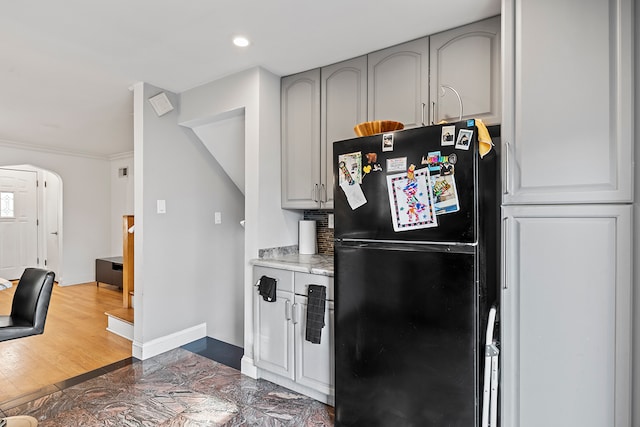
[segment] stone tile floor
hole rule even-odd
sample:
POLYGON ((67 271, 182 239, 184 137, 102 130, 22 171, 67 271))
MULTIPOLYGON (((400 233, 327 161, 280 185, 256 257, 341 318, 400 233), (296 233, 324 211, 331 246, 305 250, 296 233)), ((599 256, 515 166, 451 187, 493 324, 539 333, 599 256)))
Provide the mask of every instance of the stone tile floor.
POLYGON ((160 427, 181 426, 263 426, 267 427, 292 426, 334 426, 334 408, 264 380, 255 380, 242 374, 237 370, 187 350, 179 348, 143 361, 135 359, 131 363, 93 378, 65 387, 39 398, 10 407, 1 408, 5 415, 30 415, 38 419, 41 427, 63 426, 67 427, 122 426, 156 426, 160 427))

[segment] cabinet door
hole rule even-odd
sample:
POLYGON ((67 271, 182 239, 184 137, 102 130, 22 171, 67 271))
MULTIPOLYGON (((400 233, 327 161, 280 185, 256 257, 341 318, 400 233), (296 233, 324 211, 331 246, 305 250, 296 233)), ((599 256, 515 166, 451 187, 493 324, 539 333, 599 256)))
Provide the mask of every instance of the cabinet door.
POLYGON ((574 427, 631 427, 631 277, 632 273, 631 206, 584 205, 580 206, 548 206, 506 207, 503 211, 503 258, 506 268, 503 279, 501 311, 502 345, 500 357, 502 364, 500 392, 503 425, 513 427, 561 426, 574 427))
POLYGON ((505 54, 502 137, 505 178, 503 182, 504 203, 566 203, 623 202, 632 200, 633 90, 633 28, 631 0, 592 0, 586 6, 582 0, 568 0, 559 2, 509 0, 503 3, 505 54))
POLYGON ((315 69, 282 78, 281 87, 282 122, 281 126, 282 160, 282 208, 319 208, 320 202, 320 69, 315 69))
POLYGON ((443 120, 450 122, 462 119, 475 118, 482 119, 485 124, 500 124, 501 120, 500 37, 500 16, 467 25, 430 36, 430 89, 431 123, 437 123, 443 120))
POLYGON ((333 209, 333 181, 332 146, 333 142, 355 137, 354 126, 367 120, 367 60, 366 55, 346 61, 321 68, 321 185, 322 189, 321 198, 324 208, 333 209))
POLYGON ((296 382, 314 389, 322 393, 333 396, 334 392, 334 311, 333 302, 327 300, 325 310, 325 326, 322 330, 320 344, 313 344, 305 339, 307 308, 307 297, 296 295, 295 326, 295 337, 296 343, 295 360, 296 382))
POLYGON ((429 54, 428 56, 429 38, 426 37, 368 54, 368 120, 392 120, 402 122, 406 128, 418 127, 427 121, 427 113, 429 54))
POLYGON ((265 301, 256 291, 254 308, 255 324, 255 363, 258 367, 294 380, 294 338, 293 334, 294 330, 292 321, 293 311, 293 294, 288 292, 276 291, 276 301, 270 302, 265 301))

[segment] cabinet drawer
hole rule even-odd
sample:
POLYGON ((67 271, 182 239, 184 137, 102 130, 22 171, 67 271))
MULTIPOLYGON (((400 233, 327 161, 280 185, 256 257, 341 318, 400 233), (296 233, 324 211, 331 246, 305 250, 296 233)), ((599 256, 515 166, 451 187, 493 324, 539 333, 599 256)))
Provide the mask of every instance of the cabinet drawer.
POLYGON ((293 271, 272 268, 256 266, 254 268, 254 284, 264 275, 273 278, 277 280, 276 288, 278 291, 293 292, 294 288, 293 280, 294 278, 293 271))
POLYGON ((295 293, 301 295, 307 295, 308 291, 308 285, 311 284, 326 286, 327 290, 327 300, 334 300, 334 282, 333 277, 299 272, 295 272, 295 293))

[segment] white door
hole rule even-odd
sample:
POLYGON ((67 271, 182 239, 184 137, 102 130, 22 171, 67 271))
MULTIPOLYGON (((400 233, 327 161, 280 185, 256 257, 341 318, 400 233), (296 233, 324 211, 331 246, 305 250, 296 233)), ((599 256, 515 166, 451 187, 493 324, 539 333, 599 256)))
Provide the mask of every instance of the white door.
POLYGON ((60 181, 58 177, 52 174, 47 174, 44 189, 44 203, 45 207, 44 211, 45 219, 44 223, 46 236, 46 250, 44 263, 46 268, 55 272, 57 281, 60 276, 59 265, 60 243, 61 234, 60 207, 61 196, 60 193, 60 181))
POLYGON ((12 280, 19 278, 26 267, 36 267, 38 263, 37 216, 37 174, 33 171, 24 171, 5 169, 0 169, 0 198, 1 202, 0 217, 0 277, 12 280))

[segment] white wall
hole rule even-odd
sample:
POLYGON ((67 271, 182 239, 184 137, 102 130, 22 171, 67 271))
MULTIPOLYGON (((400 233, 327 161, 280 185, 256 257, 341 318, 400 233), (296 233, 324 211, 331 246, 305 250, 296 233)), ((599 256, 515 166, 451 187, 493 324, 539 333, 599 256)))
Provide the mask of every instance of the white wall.
POLYGON ((245 142, 245 137, 244 133, 245 123, 244 110, 235 112, 231 117, 213 121, 213 122, 192 128, 194 132, 213 156, 220 164, 242 193, 244 194, 245 182, 244 164, 245 154, 244 148, 245 142))
POLYGON ((105 159, 55 152, 5 141, 0 143, 0 165, 27 164, 54 172, 60 176, 63 187, 63 233, 62 275, 56 276, 62 286, 95 281, 95 258, 107 256, 110 252, 109 232, 110 226, 110 200, 109 161, 105 159))
POLYGON ((258 249, 297 244, 297 223, 302 213, 282 210, 280 203, 280 78, 260 68, 254 68, 204 85, 185 92, 181 95, 180 123, 185 126, 194 127, 227 117, 235 111, 245 109, 245 243, 243 264, 244 268, 244 356, 242 366, 243 374, 256 375, 253 363, 253 291, 252 268, 248 261, 258 257, 258 249))
POLYGON ((123 234, 122 217, 125 215, 133 215, 134 211, 134 186, 133 153, 125 153, 110 159, 110 172, 111 200, 110 219, 111 223, 110 230, 110 246, 111 244, 110 256, 122 256, 123 252, 123 234), (124 177, 119 176, 119 168, 127 168, 128 172, 128 176, 124 177))
POLYGON ((242 283, 243 231, 239 223, 244 214, 244 197, 190 128, 180 127, 177 120, 181 102, 178 96, 165 91, 176 110, 158 118, 146 100, 162 90, 147 84, 137 84, 134 91, 135 199, 135 292, 134 355, 143 359, 196 338, 190 333, 205 324, 217 334, 217 338, 235 345, 242 345, 242 313, 235 315, 224 311, 238 299, 242 299, 242 283), (166 200, 166 214, 156 214, 156 200, 166 200), (217 210, 222 213, 223 222, 219 225, 214 224, 214 214, 217 210), (224 291, 229 287, 240 290, 240 294, 224 291), (222 324, 224 328, 209 327, 215 321, 222 324))

